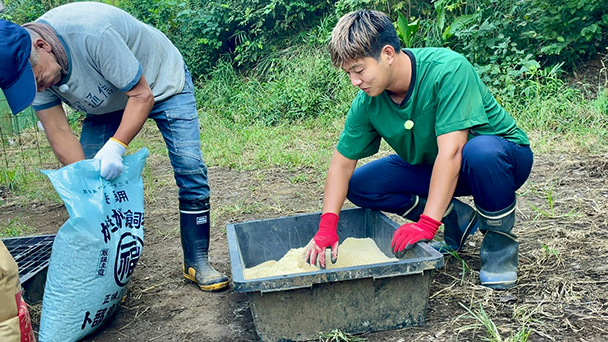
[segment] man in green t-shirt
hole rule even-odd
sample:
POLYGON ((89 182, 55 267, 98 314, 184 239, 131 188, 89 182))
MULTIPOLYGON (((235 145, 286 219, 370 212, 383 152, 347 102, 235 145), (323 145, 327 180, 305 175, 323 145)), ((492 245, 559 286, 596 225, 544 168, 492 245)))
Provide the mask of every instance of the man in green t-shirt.
POLYGON ((483 286, 501 289, 514 286, 517 280, 518 242, 512 231, 515 220, 516 191, 528 178, 533 162, 533 155, 526 135, 490 93, 466 58, 450 50, 441 48, 400 49, 399 39, 392 23, 386 15, 378 11, 361 10, 344 15, 333 30, 329 46, 332 63, 346 72, 353 85, 361 89, 352 103, 327 174, 323 208, 318 231, 308 246, 306 256, 308 262, 325 267, 324 249, 331 248, 333 263, 338 259, 337 225, 341 208, 346 197, 357 206, 399 214, 414 222, 405 224, 395 231, 392 242, 393 253, 400 258, 418 242, 432 241, 439 227, 444 224, 444 243, 435 246, 443 252, 462 249, 467 237, 479 228, 485 235, 480 249, 481 261, 480 281, 483 286), (377 153, 383 138, 397 153, 356 168, 357 161, 377 153), (473 195, 477 211, 454 197, 473 195))

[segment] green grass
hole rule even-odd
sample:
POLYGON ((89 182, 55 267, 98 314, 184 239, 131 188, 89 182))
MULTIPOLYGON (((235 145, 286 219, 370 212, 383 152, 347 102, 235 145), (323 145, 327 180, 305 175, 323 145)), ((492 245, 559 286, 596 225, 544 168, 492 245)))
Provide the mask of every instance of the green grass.
POLYGON ((27 225, 20 222, 21 217, 16 217, 8 221, 0 223, 0 238, 6 238, 22 236, 32 234, 35 230, 35 229, 27 225))
POLYGON ((202 113, 210 114, 215 118, 219 117, 233 123, 237 126, 256 124, 266 126, 305 121, 312 118, 341 116, 346 112, 357 89, 351 86, 345 74, 331 66, 328 55, 322 49, 315 47, 305 47, 297 49, 293 48, 285 51, 283 55, 276 57, 272 67, 253 72, 249 75, 238 74, 232 66, 226 63, 219 63, 214 72, 210 74, 209 78, 200 83, 197 92, 197 102, 202 113))
POLYGON ((556 212, 555 207, 555 200, 553 190, 549 190, 545 191, 536 189, 537 188, 532 187, 531 190, 534 193, 542 195, 543 191, 545 193, 546 201, 546 209, 542 207, 533 205, 534 204, 529 204, 530 207, 541 216, 545 218, 551 218, 549 219, 568 217, 572 217, 577 215, 576 211, 572 210, 567 213, 563 214, 556 212))
POLYGON ((503 106, 516 118, 518 125, 528 133, 534 151, 538 153, 580 151, 578 152, 600 153, 606 151, 608 138, 608 90, 600 89, 595 98, 587 99, 581 91, 571 87, 558 80, 554 80, 549 84, 539 86, 539 92, 510 101, 503 106))
MULTIPOLYGON (((27 168, 22 166, 12 165, 6 169, 0 169, 0 193, 5 192, 11 195, 6 198, 11 200, 18 199, 18 203, 24 203, 33 200, 40 200, 49 201, 57 203, 61 202, 60 197, 56 194, 46 176, 31 166, 36 164, 30 164, 27 168)), ((0 206, 8 203, 0 195, 0 206)), ((17 162, 21 163, 18 159, 17 162)))
POLYGON ((512 331, 505 338, 504 333, 500 333, 506 329, 500 329, 490 317, 481 304, 480 305, 479 310, 473 310, 461 304, 461 306, 468 312, 456 319, 459 320, 463 318, 472 319, 474 322, 470 324, 461 326, 455 329, 458 333, 472 330, 477 331, 481 330, 484 334, 479 337, 481 341, 494 342, 527 342, 531 332, 524 323, 520 330, 512 331))
POLYGON ((310 167, 317 169, 322 169, 328 166, 339 131, 334 128, 323 127, 322 121, 318 119, 311 119, 305 123, 293 124, 282 124, 273 126, 251 125, 229 128, 230 124, 204 115, 201 121, 203 127, 202 138, 202 146, 208 166, 217 166, 241 170, 264 169, 272 167, 283 167, 287 168, 310 167))
MULTIPOLYGON (((459 253, 451 248, 443 241, 435 237, 434 242, 442 245, 442 252, 445 251, 450 256, 456 259, 461 265, 461 284, 464 283, 465 275, 472 270, 471 269, 471 268, 459 254, 459 253)), ((444 226, 442 229, 446 228, 444 226)))

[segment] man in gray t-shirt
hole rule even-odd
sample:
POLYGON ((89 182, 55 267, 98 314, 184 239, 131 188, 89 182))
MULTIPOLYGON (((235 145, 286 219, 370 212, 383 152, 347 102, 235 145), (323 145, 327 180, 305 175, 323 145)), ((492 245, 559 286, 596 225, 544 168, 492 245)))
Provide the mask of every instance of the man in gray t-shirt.
POLYGON ((197 283, 202 290, 213 291, 228 287, 228 278, 214 269, 208 262, 210 226, 207 168, 203 160, 200 148, 200 133, 192 80, 179 51, 162 32, 139 21, 124 11, 106 4, 91 2, 76 2, 57 7, 47 12, 34 22, 23 25, 31 36, 32 48, 30 59, 36 80, 38 93, 32 105, 44 129, 55 155, 65 165, 87 158, 94 158, 101 161, 100 176, 110 181, 119 176, 123 169, 122 158, 128 145, 141 129, 148 118, 154 119, 165 140, 179 192, 180 226, 182 246, 184 255, 183 271, 184 277, 197 283), (79 141, 70 129, 62 103, 86 114, 79 141))

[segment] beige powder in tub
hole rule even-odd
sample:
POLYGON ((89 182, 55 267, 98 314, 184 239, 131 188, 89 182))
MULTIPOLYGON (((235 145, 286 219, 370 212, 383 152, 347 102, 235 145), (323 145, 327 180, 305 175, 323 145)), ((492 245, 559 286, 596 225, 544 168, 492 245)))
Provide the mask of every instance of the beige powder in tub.
MULTIPOLYGON (((326 254, 327 265, 326 269, 331 269, 373 264, 399 260, 395 258, 390 258, 380 251, 374 241, 370 238, 347 238, 339 247, 338 259, 336 264, 332 264, 329 255, 329 249, 326 254)), ((319 270, 319 267, 309 265, 304 259, 306 247, 290 249, 279 261, 274 260, 270 260, 251 268, 245 268, 244 273, 244 279, 253 279, 306 272, 313 272, 319 270)))

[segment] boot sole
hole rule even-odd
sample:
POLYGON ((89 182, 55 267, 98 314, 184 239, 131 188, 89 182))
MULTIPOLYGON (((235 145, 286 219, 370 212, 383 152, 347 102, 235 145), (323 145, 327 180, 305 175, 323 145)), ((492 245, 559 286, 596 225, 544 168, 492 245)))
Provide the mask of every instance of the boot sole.
POLYGON ((516 284, 516 280, 514 281, 507 282, 481 283, 482 286, 493 289, 499 289, 497 290, 504 289, 508 289, 514 287, 516 284))
POLYGON ((213 292, 221 290, 227 288, 229 285, 229 281, 226 281, 213 284, 206 285, 202 285, 197 282, 195 278, 189 275, 190 274, 183 273, 184 278, 188 280, 197 284, 201 290, 209 292, 213 292))

